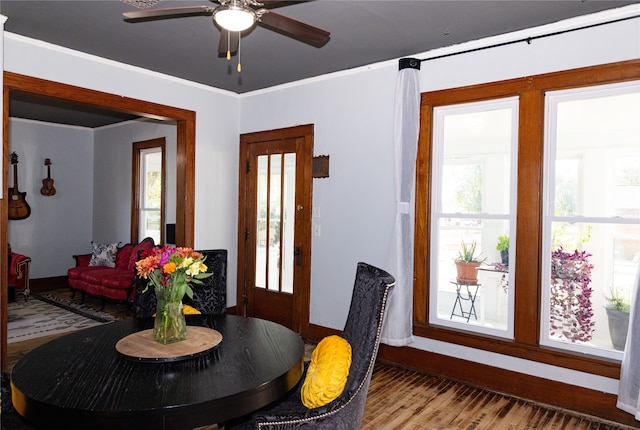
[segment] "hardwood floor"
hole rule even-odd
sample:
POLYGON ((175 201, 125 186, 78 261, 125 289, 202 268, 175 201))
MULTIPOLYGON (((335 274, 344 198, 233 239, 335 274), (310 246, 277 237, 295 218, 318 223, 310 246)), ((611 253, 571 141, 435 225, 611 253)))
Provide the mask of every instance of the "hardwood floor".
POLYGON ((377 363, 369 389, 362 429, 444 430, 449 429, 485 430, 538 429, 582 429, 617 430, 633 428, 601 421, 569 412, 556 409, 444 379, 382 363, 377 363))
MULTIPOLYGON (((369 390, 363 421, 362 430, 394 429, 414 430, 526 430, 540 429, 564 430, 630 430, 639 428, 620 425, 534 403, 441 378, 402 368, 386 363, 378 363, 375 368, 369 390)), ((30 350, 56 336, 10 344, 8 350, 10 369, 16 361, 30 350)), ((121 319, 132 317, 125 305, 110 303, 103 310, 121 319)), ((79 302, 79 298, 72 299, 68 289, 60 289, 49 292, 66 299, 79 302)), ((85 305, 100 309, 101 302, 94 298, 88 298, 85 305)), ((210 425, 198 430, 217 430, 218 426, 210 425)), ((308 354, 314 346, 309 345, 308 354)))

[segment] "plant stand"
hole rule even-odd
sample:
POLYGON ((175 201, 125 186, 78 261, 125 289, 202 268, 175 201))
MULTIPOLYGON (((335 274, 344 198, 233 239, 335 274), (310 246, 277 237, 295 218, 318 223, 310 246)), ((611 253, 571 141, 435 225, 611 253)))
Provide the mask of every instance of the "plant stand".
POLYGON ((451 320, 455 316, 464 317, 468 323, 472 315, 477 321, 477 316, 475 306, 475 302, 480 284, 476 282, 474 283, 469 283, 458 281, 452 281, 450 282, 456 286, 456 297, 450 317, 451 320), (463 307, 463 301, 469 302, 470 306, 468 311, 465 311, 463 307), (461 288, 465 286, 466 292, 461 288), (456 312, 459 307, 459 313, 456 312))

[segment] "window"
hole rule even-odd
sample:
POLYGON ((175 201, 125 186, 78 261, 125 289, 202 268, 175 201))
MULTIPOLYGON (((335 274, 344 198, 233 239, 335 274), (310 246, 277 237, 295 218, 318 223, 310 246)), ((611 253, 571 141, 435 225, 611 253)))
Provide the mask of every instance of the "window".
POLYGON ((631 61, 486 84, 431 92, 422 95, 420 140, 418 149, 416 195, 414 309, 414 334, 421 336, 615 378, 619 376, 620 353, 611 342, 605 305, 615 286, 620 296, 629 297, 640 262, 640 130, 637 119, 640 115, 640 74, 635 61, 631 61), (463 244, 475 244, 483 259, 476 284, 459 282, 452 263, 463 244), (586 256, 581 274, 589 275, 590 284, 569 284, 572 293, 567 296, 566 279, 561 269, 586 256), (497 246, 509 238, 508 264, 503 264, 497 246), (573 320, 559 318, 568 315, 579 316, 573 320), (460 315, 458 304, 468 313, 460 315))
POLYGON ((640 261, 640 117, 640 80, 624 83, 550 92, 546 94, 545 175, 543 270, 543 312, 541 338, 543 344, 568 350, 621 359, 626 332, 617 342, 615 333, 617 322, 607 316, 613 312, 606 308, 614 295, 623 303, 629 304, 640 261))
POLYGON ((515 225, 515 172, 517 149, 517 123, 518 101, 516 97, 434 108, 435 127, 433 141, 431 262, 430 291, 430 323, 508 338, 513 338, 513 297, 508 288, 514 265, 508 265, 508 254, 504 261, 497 247, 499 237, 512 237, 510 226, 515 225), (480 264, 478 268, 472 268, 476 281, 466 279, 457 274, 454 262, 460 255, 462 245, 474 248, 480 264))
POLYGON ((152 237, 157 244, 164 244, 164 183, 165 161, 165 139, 161 138, 142 142, 135 142, 133 152, 133 191, 131 232, 131 242, 138 242, 147 237, 152 237))

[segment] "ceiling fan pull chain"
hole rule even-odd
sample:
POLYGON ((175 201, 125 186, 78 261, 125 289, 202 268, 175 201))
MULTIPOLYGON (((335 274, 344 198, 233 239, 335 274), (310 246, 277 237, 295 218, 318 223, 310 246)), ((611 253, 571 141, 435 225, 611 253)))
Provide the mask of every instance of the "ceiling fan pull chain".
POLYGON ((239 31, 238 38, 238 62, 237 69, 238 73, 240 73, 242 69, 241 68, 241 35, 239 31))
POLYGON ((230 42, 231 44, 231 33, 228 29, 227 42, 227 53, 226 57, 228 61, 229 60, 231 59, 230 42))

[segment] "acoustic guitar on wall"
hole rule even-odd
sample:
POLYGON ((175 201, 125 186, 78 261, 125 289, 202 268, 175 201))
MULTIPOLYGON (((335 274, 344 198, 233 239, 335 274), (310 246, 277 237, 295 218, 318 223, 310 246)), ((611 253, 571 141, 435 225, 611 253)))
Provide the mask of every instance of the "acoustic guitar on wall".
POLYGON ((50 170, 51 161, 49 158, 45 158, 44 164, 47 168, 47 178, 42 180, 43 185, 41 189, 41 194, 45 196, 52 196, 56 194, 56 190, 54 186, 54 181, 51 177, 50 170))
POLYGON ((17 171, 18 157, 14 151, 9 158, 14 167, 14 176, 13 187, 8 188, 8 218, 12 220, 18 220, 28 218, 31 213, 31 209, 29 205, 26 201, 26 192, 20 192, 18 188, 18 175, 17 171))

